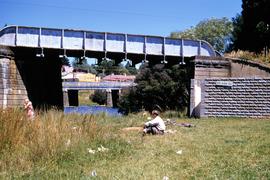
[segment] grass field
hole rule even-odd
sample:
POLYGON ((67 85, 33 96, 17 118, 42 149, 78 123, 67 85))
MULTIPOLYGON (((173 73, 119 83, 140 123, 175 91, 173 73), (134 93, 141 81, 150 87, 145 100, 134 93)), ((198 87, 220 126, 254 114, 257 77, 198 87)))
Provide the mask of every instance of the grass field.
POLYGON ((7 110, 0 113, 0 179, 7 179, 167 179, 265 179, 270 179, 270 119, 246 119, 240 118, 212 119, 200 119, 174 118, 178 122, 187 122, 196 124, 196 127, 189 128, 170 125, 166 127, 172 132, 161 136, 142 136, 137 130, 124 131, 123 128, 141 126, 147 118, 141 114, 131 115, 124 117, 107 117, 104 113, 96 116, 65 115, 60 112, 52 111, 41 113, 32 121, 26 119, 20 110, 7 110))
POLYGON ((91 106, 94 105, 98 105, 98 104, 91 101, 89 97, 89 96, 93 94, 95 92, 92 90, 83 90, 79 91, 78 97, 79 99, 78 98, 79 102, 79 105, 87 105, 91 106))

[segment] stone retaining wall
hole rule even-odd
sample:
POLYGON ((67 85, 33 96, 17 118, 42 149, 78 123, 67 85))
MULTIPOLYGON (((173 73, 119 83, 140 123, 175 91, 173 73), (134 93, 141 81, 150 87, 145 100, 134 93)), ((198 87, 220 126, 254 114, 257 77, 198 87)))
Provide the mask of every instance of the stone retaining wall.
POLYGON ((232 59, 226 59, 229 60, 231 63, 231 77, 246 77, 244 78, 251 77, 259 77, 263 78, 268 77, 270 78, 270 67, 255 61, 248 60, 236 59, 230 58, 232 59))
POLYGON ((27 92, 21 77, 15 63, 14 59, 11 57, 6 56, 6 57, 0 55, 0 107, 4 108, 11 107, 23 107, 23 105, 24 99, 29 96, 27 96, 27 92))
POLYGON ((199 116, 202 117, 270 117, 270 78, 224 78, 222 79, 206 79, 201 81, 201 99, 199 116))

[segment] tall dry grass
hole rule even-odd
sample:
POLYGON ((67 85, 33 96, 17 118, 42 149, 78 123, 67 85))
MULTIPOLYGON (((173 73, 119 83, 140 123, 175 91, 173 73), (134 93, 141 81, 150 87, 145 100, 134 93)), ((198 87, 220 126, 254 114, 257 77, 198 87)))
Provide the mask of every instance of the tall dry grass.
POLYGON ((27 118, 24 112, 19 109, 6 109, 0 111, 0 172, 11 171, 22 171, 26 172, 31 170, 38 163, 47 161, 50 159, 60 155, 68 149, 66 148, 71 148, 83 143, 94 141, 96 139, 106 136, 107 129, 101 126, 97 126, 97 120, 92 116, 65 115, 61 112, 53 110, 45 113, 40 113, 32 120, 27 118))
POLYGON ((8 109, 0 113, 0 179, 163 179, 167 177, 171 179, 269 179, 270 175, 270 141, 269 137, 270 129, 270 119, 223 118, 195 119, 180 118, 177 113, 170 112, 160 115, 165 118, 175 115, 179 117, 171 118, 178 123, 188 122, 197 126, 189 128, 169 124, 166 129, 171 131, 163 136, 143 136, 137 131, 123 131, 123 128, 140 126, 146 119, 145 113, 120 117, 108 117, 104 114, 92 116, 88 115, 65 115, 61 112, 51 111, 44 113, 39 113, 33 121, 27 119, 22 111, 8 109), (104 146, 105 152, 99 151, 104 146))
POLYGON ((270 53, 269 53, 265 55, 265 53, 264 52, 258 53, 251 52, 247 51, 239 50, 237 51, 233 51, 229 53, 225 53, 224 55, 225 57, 234 58, 238 58, 248 60, 253 60, 261 63, 268 64, 270 63, 270 53))

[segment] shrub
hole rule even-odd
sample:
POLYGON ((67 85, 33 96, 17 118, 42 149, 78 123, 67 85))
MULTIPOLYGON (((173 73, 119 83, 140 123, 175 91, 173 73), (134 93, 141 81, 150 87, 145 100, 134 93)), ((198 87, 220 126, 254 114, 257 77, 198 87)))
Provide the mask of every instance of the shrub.
POLYGON ((106 91, 102 90, 95 90, 94 94, 90 95, 90 99, 94 102, 99 104, 102 105, 106 104, 107 97, 106 95, 106 91))
POLYGON ((159 64, 150 68, 146 67, 142 68, 140 72, 137 76, 135 80, 137 86, 125 93, 120 97, 119 106, 120 110, 126 114, 130 112, 137 112, 142 109, 150 111, 156 107, 159 107, 161 111, 170 110, 183 110, 187 106, 188 90, 188 82, 187 73, 186 69, 179 66, 174 66, 170 68, 167 68, 163 65, 159 64))

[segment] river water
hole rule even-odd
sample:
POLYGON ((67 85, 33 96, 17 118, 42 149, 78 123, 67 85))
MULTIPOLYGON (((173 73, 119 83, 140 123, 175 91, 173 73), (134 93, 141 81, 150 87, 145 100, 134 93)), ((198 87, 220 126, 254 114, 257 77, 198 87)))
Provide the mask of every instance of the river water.
POLYGON ((64 113, 68 114, 69 113, 87 114, 92 114, 105 113, 110 116, 122 116, 122 114, 118 112, 118 108, 115 108, 103 106, 67 106, 69 107, 64 107, 64 113))

